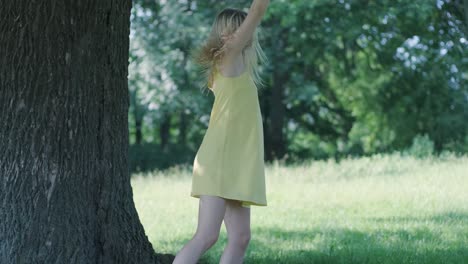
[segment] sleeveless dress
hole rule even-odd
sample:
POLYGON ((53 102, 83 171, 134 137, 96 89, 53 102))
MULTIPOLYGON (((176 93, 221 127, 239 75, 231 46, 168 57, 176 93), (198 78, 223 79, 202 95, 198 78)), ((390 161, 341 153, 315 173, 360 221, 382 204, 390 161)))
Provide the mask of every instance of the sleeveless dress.
POLYGON ((263 128, 262 119, 258 96, 257 88, 248 71, 244 71, 241 75, 234 77, 224 77, 219 71, 215 69, 213 84, 211 89, 215 97, 210 116, 209 124, 201 144, 193 161, 192 183, 190 196, 200 199, 200 195, 211 195, 240 201, 242 206, 248 208, 252 205, 261 206, 267 206, 265 180, 263 128))

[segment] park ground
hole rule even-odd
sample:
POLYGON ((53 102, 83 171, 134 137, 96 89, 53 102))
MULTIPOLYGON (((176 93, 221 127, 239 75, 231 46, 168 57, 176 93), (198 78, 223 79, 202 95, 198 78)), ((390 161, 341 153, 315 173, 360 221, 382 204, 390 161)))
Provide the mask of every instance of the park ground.
MULTIPOLYGON (((251 240, 243 263, 293 263, 468 263, 468 156, 463 157, 447 154, 436 157, 417 158, 398 154, 387 154, 339 161, 312 161, 286 166, 278 162, 266 164, 267 207, 251 206, 251 240)), ((190 196, 191 180, 190 167, 174 167, 168 170, 133 174, 131 183, 138 213, 146 233, 154 248, 159 253, 176 254, 192 236, 197 227, 198 199, 190 196)), ((201 263, 218 263, 227 239, 224 223, 217 243, 202 256, 201 263)))

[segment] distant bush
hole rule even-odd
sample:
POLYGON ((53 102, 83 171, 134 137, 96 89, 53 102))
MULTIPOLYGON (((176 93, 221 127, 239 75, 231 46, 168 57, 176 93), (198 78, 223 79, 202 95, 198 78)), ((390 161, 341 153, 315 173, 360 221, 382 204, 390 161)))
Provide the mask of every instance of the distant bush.
POLYGON ((468 152, 468 134, 467 134, 462 142, 453 140, 445 144, 444 145, 444 150, 447 151, 453 152, 459 154, 467 154, 468 152))
POLYGON ((422 135, 418 135, 413 138, 412 145, 407 149, 403 151, 403 155, 408 155, 420 158, 423 158, 431 156, 434 154, 434 143, 427 134, 422 135))
POLYGON ((185 164, 192 164, 195 154, 192 150, 184 148, 176 144, 169 145, 166 149, 162 150, 159 144, 149 143, 145 143, 141 144, 131 144, 129 147, 129 169, 131 173, 152 171, 156 169, 163 170, 176 165, 185 164))

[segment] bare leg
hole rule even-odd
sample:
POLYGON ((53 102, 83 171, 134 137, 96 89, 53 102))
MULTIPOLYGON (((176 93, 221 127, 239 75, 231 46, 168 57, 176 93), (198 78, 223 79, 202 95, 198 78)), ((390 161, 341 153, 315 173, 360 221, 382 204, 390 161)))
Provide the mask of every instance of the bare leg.
POLYGON ((172 264, 195 264, 204 253, 215 244, 218 238, 222 221, 225 214, 226 206, 226 200, 223 198, 215 196, 201 195, 200 198, 199 205, 198 224, 196 232, 193 237, 177 254, 172 264))
POLYGON ((220 264, 242 264, 244 256, 250 240, 251 235, 250 230, 250 208, 246 208, 241 206, 240 201, 232 200, 227 200, 226 209, 224 217, 224 222, 227 230, 228 236, 228 241, 227 245, 224 250, 223 254, 220 260, 220 264))

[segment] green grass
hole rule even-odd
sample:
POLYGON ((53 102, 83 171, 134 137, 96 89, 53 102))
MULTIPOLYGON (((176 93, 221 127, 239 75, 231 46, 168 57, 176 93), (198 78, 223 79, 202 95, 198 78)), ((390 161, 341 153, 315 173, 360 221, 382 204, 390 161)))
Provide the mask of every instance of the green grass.
MULTIPOLYGON (((251 224, 252 236, 244 263, 458 263, 468 263, 468 157, 457 157, 448 155, 444 157, 420 159, 395 155, 377 155, 369 158, 349 159, 336 163, 332 161, 312 161, 307 164, 286 167, 276 162, 266 167, 267 207, 251 206, 251 224)), ((176 254, 192 236, 197 226, 199 200, 190 196, 191 179, 190 168, 174 168, 167 171, 150 174, 132 174, 132 183, 137 210, 147 235, 157 252, 176 254)), ((202 256, 202 261, 217 264, 227 241, 226 230, 223 223, 218 242, 202 256)))

